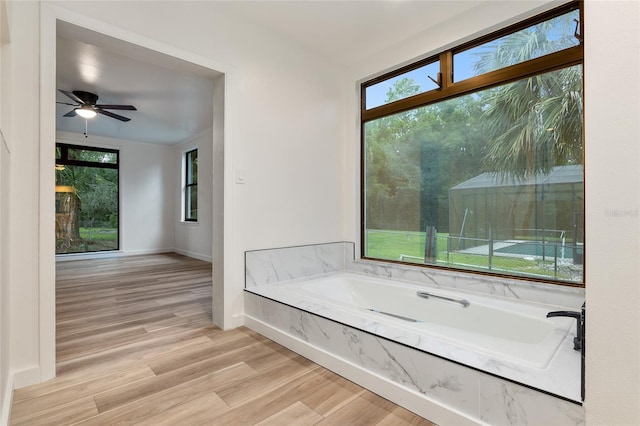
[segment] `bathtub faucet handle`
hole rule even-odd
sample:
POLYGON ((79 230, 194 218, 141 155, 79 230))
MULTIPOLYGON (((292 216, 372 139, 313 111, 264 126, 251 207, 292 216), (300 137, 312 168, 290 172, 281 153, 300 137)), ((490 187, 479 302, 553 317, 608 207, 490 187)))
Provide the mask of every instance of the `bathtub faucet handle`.
POLYGON ((576 335, 573 340, 574 344, 574 350, 581 351, 583 345, 584 335, 584 315, 582 312, 566 311, 553 311, 548 313, 547 313, 546 317, 571 317, 576 319, 577 323, 576 331, 576 335))

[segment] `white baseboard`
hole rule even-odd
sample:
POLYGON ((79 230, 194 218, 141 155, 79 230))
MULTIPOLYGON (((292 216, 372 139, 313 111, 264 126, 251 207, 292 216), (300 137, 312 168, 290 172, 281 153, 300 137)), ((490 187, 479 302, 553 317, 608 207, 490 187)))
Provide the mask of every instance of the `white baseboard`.
POLYGON ((198 253, 174 248, 173 251, 174 252, 185 256, 212 263, 212 256, 208 256, 198 253))
POLYGON ((212 261, 212 257, 195 252, 173 248, 171 249, 159 249, 143 250, 121 251, 109 251, 85 253, 77 253, 56 255, 56 262, 93 259, 108 258, 132 256, 151 254, 174 253, 201 260, 211 263, 212 261))
POLYGON ((324 350, 285 333, 255 318, 245 314, 244 325, 253 330, 324 367, 397 404, 437 424, 446 425, 482 425, 481 421, 440 403, 422 394, 403 387, 398 384, 324 350))
POLYGON ((18 389, 35 384, 41 383, 41 371, 39 366, 35 366, 26 369, 14 372, 13 383, 13 389, 18 389))
POLYGON ((173 249, 154 249, 150 250, 117 251, 107 251, 84 253, 61 254, 56 256, 56 262, 79 260, 110 258, 132 256, 150 254, 170 253, 174 251, 173 249))

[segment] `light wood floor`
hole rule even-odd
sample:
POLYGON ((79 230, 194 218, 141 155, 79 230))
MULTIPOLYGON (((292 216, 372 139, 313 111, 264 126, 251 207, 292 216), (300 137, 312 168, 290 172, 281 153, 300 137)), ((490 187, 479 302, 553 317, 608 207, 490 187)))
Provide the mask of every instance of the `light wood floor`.
POLYGON ((224 332, 211 324, 211 264, 171 254, 57 263, 57 377, 51 381, 14 391, 11 425, 112 425, 117 424, 178 425, 432 425, 428 421, 368 391, 244 327, 224 332))

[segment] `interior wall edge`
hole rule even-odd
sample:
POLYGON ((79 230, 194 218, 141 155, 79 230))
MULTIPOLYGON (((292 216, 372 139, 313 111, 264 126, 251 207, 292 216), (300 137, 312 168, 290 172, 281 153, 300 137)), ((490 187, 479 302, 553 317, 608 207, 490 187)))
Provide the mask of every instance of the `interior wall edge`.
POLYGON ((11 408, 13 399, 14 381, 14 374, 10 372, 8 376, 8 379, 5 385, 3 396, 4 396, 1 402, 0 411, 0 425, 8 425, 9 423, 11 408))

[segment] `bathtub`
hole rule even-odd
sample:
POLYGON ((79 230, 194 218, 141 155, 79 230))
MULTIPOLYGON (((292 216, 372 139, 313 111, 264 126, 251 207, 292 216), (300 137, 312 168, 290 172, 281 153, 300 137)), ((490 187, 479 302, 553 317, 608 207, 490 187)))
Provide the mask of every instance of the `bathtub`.
POLYGON ((562 343, 575 325, 567 318, 546 318, 546 314, 554 307, 459 293, 438 289, 426 289, 422 286, 396 282, 355 274, 346 273, 281 285, 279 289, 284 294, 366 318, 372 323, 383 324, 412 331, 422 336, 440 340, 469 351, 481 353, 504 362, 541 369, 546 368, 562 343))
POLYGON ((391 280, 359 273, 341 271, 245 287, 245 325, 254 330, 361 385, 439 424, 581 424, 584 414, 580 396, 580 352, 572 350, 575 320, 565 318, 546 318, 547 312, 569 308, 445 288, 432 285, 391 280), (429 297, 418 297, 417 292, 427 292, 429 297))
POLYGON ((447 273, 405 265, 393 265, 354 258, 355 245, 349 242, 245 251, 244 325, 364 387, 438 424, 533 424, 584 425, 584 408, 581 401, 581 354, 573 349, 575 320, 564 318, 546 318, 547 311, 578 310, 584 301, 584 290, 487 276, 447 273), (427 292, 434 296, 419 297, 416 292, 427 292))

